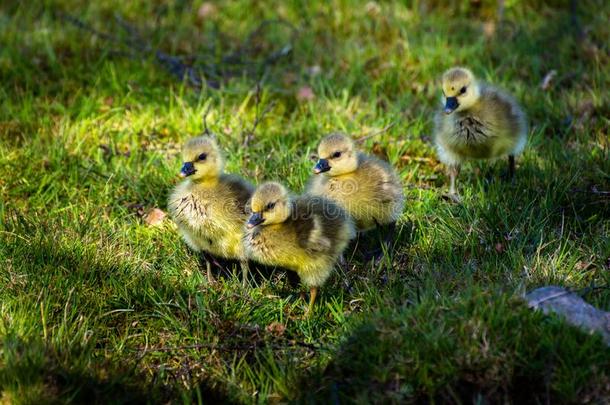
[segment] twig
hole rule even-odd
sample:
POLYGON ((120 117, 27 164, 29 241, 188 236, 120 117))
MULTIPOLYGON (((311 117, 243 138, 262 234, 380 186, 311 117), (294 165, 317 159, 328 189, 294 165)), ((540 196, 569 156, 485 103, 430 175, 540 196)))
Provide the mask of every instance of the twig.
POLYGON ((62 19, 72 24, 78 28, 82 30, 86 31, 105 40, 110 42, 114 42, 119 44, 123 44, 125 42, 112 35, 101 32, 77 18, 65 13, 60 13, 59 16, 62 19))
POLYGON ((390 129, 396 125, 396 122, 392 122, 385 127, 380 130, 376 131, 372 133, 368 134, 356 139, 355 141, 360 143, 366 140, 386 132, 390 129))
POLYGON ((256 86, 255 101, 255 118, 251 128, 244 132, 244 139, 243 146, 247 147, 250 141, 254 138, 254 134, 256 129, 259 124, 263 119, 268 112, 275 106, 275 102, 268 103, 261 112, 260 106, 262 99, 261 95, 262 89, 261 82, 259 81, 256 86))
POLYGON ((132 43, 134 43, 137 48, 141 51, 150 51, 150 47, 142 37, 137 29, 128 23, 127 21, 117 14, 115 17, 116 22, 127 32, 132 43))
POLYGON ((210 135, 211 133, 207 125, 207 117, 211 109, 211 103, 209 103, 204 113, 202 118, 203 126, 203 134, 206 135, 210 135))
MULTIPOLYGON (((295 37, 299 32, 293 25, 284 20, 266 20, 262 22, 251 32, 234 53, 221 58, 220 66, 201 63, 195 66, 191 66, 185 63, 182 58, 164 52, 155 48, 147 42, 134 26, 130 24, 119 15, 115 15, 115 22, 127 33, 127 38, 121 38, 112 34, 100 31, 74 16, 64 13, 58 13, 59 18, 71 24, 80 29, 98 37, 106 41, 127 47, 132 51, 142 54, 148 54, 154 57, 159 64, 179 80, 186 80, 192 87, 200 89, 205 85, 210 88, 219 89, 221 79, 238 75, 240 73, 232 72, 228 65, 242 65, 241 72, 250 77, 262 68, 264 72, 268 66, 275 64, 278 60, 290 54, 295 37), (273 24, 281 24, 289 27, 292 32, 291 41, 265 56, 261 62, 246 61, 241 57, 247 48, 250 48, 254 37, 262 32, 264 28, 273 24)), ((212 55, 203 55, 205 60, 216 57, 212 55)))

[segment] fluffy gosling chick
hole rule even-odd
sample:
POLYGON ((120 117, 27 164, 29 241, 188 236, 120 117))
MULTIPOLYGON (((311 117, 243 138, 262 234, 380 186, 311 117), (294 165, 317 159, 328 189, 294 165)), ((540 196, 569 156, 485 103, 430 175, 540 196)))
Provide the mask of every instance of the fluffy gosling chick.
POLYGON ((450 177, 450 195, 457 196, 456 179, 463 162, 472 159, 491 159, 508 156, 509 164, 509 176, 513 178, 515 167, 515 156, 521 153, 527 141, 527 126, 526 117, 520 106, 512 97, 489 85, 478 82, 470 70, 460 67, 455 67, 445 72, 442 77, 442 85, 444 108, 437 114, 435 125, 435 143, 440 160, 448 166, 450 177))
POLYGON ((308 193, 328 198, 338 203, 352 216, 359 231, 364 231, 374 227, 385 228, 385 244, 389 246, 395 224, 404 207, 404 197, 400 180, 393 168, 385 162, 358 151, 352 139, 340 133, 335 133, 327 136, 321 141, 318 147, 319 159, 313 170, 315 174, 310 181, 307 188, 308 193))
POLYGON ((303 284, 310 288, 310 298, 307 313, 311 312, 319 288, 329 277, 335 263, 340 257, 355 233, 353 223, 346 212, 330 200, 306 195, 294 198, 290 195, 285 187, 278 183, 270 182, 259 186, 251 198, 251 215, 247 223, 245 245, 249 256, 255 260, 267 265, 283 267, 294 271, 298 274, 303 284))
POLYGON ((177 185, 170 195, 168 205, 171 216, 175 222, 182 237, 192 249, 206 256, 207 277, 210 282, 214 281, 208 254, 219 257, 240 260, 242 269, 242 282, 247 284, 248 267, 243 242, 243 225, 248 216, 246 211, 248 201, 255 188, 239 176, 223 173, 224 159, 215 140, 207 135, 190 139, 183 148, 182 154, 184 162, 180 174, 185 180, 177 185))

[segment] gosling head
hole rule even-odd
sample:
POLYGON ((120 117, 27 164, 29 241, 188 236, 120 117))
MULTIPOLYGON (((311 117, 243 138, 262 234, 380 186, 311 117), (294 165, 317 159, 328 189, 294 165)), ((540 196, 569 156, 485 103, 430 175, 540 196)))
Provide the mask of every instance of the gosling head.
POLYGON ((329 176, 336 176, 352 172, 356 170, 358 166, 358 159, 357 152, 354 141, 350 138, 340 133, 334 133, 325 137, 320 143, 318 147, 318 153, 319 159, 313 170, 315 174, 324 173, 329 176))
POLYGON ((461 111, 466 110, 473 106, 478 100, 480 96, 480 88, 472 72, 466 68, 458 67, 454 67, 445 72, 442 77, 442 86, 444 106, 444 110, 445 114, 450 114, 455 111, 461 111))
POLYGON ((287 189, 281 184, 273 182, 269 182, 263 184, 257 188, 251 199, 251 209, 252 213, 247 223, 247 228, 252 228, 259 225, 270 225, 284 222, 290 215, 291 198, 287 189))
POLYGON ((183 148, 182 154, 184 162, 180 172, 180 176, 185 177, 189 177, 194 180, 207 179, 218 177, 223 170, 224 164, 224 159, 214 139, 208 136, 200 136, 189 140, 183 148))

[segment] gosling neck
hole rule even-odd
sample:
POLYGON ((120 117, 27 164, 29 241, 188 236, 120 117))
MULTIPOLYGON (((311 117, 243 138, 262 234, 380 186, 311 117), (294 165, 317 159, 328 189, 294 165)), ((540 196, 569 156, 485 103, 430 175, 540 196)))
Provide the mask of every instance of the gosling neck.
POLYGON ((192 179, 193 184, 204 187, 213 187, 217 185, 219 183, 220 173, 215 175, 210 175, 192 179))

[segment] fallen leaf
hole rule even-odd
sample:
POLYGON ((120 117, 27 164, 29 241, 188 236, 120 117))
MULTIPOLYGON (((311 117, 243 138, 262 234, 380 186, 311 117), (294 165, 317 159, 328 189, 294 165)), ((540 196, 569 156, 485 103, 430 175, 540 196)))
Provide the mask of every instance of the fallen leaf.
POLYGON ((132 203, 128 205, 127 208, 135 213, 138 217, 142 217, 145 215, 144 206, 143 204, 139 203, 132 203))
POLYGON ((308 86, 302 86, 298 91, 296 96, 297 100, 301 102, 306 101, 311 101, 316 98, 312 88, 308 86))
POLYGON ((199 20, 204 20, 216 14, 217 10, 217 8, 213 3, 209 2, 205 2, 203 3, 202 3, 197 12, 197 16, 199 20))
POLYGON ((157 226, 161 224, 167 215, 165 212, 160 209, 156 208, 152 208, 144 217, 144 221, 147 225, 152 226, 157 226))
POLYGON ((496 31, 496 25, 494 21, 488 21, 483 24, 483 30, 484 36, 488 39, 492 38, 494 35, 496 31))
POLYGON ((380 5, 377 2, 373 1, 369 1, 365 6, 365 10, 368 15, 372 17, 376 16, 380 13, 381 9, 380 5))
POLYGON ((103 101, 104 104, 109 107, 113 105, 113 101, 114 101, 112 96, 107 96, 103 101))
POLYGON ((497 253, 503 253, 505 250, 505 248, 503 244, 499 242, 495 244, 495 249, 497 253))
POLYGON ((282 336, 284 334, 286 327, 282 324, 278 322, 272 322, 271 324, 267 325, 266 330, 267 332, 272 334, 278 337, 282 336))
POLYGON ((556 76, 558 71, 554 70, 550 70, 545 76, 541 84, 541 89, 547 91, 550 86, 553 80, 556 76))

